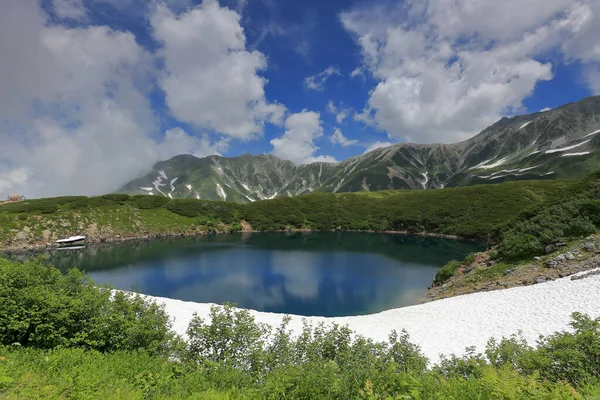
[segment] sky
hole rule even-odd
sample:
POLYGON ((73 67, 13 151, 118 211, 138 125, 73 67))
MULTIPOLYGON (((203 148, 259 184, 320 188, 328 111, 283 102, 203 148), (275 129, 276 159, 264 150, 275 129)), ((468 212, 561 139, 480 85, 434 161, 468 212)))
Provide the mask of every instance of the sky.
POLYGON ((0 199, 14 193, 32 197, 81 194, 92 195, 110 192, 148 171, 154 163, 184 153, 202 157, 212 155, 272 154, 295 163, 336 162, 376 148, 402 142, 425 143, 452 143, 470 138, 502 117, 539 111, 600 93, 600 0, 177 0, 1 0, 0 5, 0 199))

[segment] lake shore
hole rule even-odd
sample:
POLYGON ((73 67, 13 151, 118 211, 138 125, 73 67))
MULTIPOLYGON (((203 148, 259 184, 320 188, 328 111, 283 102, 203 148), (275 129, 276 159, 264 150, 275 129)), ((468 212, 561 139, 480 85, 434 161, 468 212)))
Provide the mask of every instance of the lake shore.
POLYGON ((422 299, 422 303, 473 293, 493 291, 522 286, 537 285, 548 281, 552 281, 597 268, 600 264, 600 235, 594 235, 586 238, 574 241, 568 244, 562 243, 551 247, 552 251, 544 256, 535 257, 529 261, 516 263, 504 263, 500 260, 491 260, 489 251, 475 254, 473 263, 463 264, 449 280, 442 285, 432 286, 428 289, 426 296, 422 299))
MULTIPOLYGON (((422 351, 432 362, 437 363, 441 354, 463 355, 467 346, 475 346, 475 350, 482 353, 488 340, 492 337, 500 339, 520 332, 530 345, 535 345, 539 335, 548 335, 568 328, 572 313, 581 312, 595 318, 600 316, 600 275, 592 273, 582 273, 537 285, 464 295, 419 305, 390 310, 371 315, 333 318, 292 316, 289 327, 295 335, 301 332, 303 322, 346 325, 357 334, 378 341, 385 341, 392 330, 400 331, 405 330, 409 333, 411 342, 420 346, 422 351)), ((187 302, 173 299, 143 296, 165 306, 167 313, 174 319, 173 330, 183 336, 194 313, 205 319, 209 318, 212 304, 187 302)), ((282 322, 284 314, 250 311, 257 321, 275 328, 282 322)))
MULTIPOLYGON (((159 239, 185 237, 197 237, 209 235, 279 233, 343 232, 351 232, 372 233, 396 235, 411 235, 442 238, 456 240, 467 240, 477 242, 473 239, 464 238, 454 235, 448 235, 436 233, 422 232, 412 232, 405 230, 399 231, 387 230, 383 231, 367 230, 323 230, 295 229, 264 231, 253 230, 247 223, 242 231, 235 231, 217 230, 212 232, 204 231, 196 231, 165 233, 132 235, 125 236, 119 235, 108 236, 85 232, 81 233, 87 238, 83 244, 99 245, 104 244, 117 244, 135 241, 147 241, 159 239)), ((30 253, 45 250, 59 249, 54 240, 42 240, 35 242, 17 240, 14 244, 0 243, 0 254, 5 253, 17 254, 22 253, 30 253)))

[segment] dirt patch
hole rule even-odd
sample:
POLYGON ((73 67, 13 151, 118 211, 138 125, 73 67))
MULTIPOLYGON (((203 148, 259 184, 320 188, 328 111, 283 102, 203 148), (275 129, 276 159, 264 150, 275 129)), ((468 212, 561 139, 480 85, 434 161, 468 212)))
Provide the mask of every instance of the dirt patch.
POLYGON ((251 226, 247 221, 243 220, 242 219, 240 223, 242 227, 242 232, 253 232, 253 230, 251 226))

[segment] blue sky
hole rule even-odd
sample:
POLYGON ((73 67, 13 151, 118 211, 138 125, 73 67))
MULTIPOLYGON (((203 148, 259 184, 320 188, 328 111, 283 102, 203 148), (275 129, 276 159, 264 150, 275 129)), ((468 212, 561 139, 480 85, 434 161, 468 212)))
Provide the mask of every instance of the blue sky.
POLYGON ((245 153, 270 153, 297 163, 340 161, 378 146, 406 141, 420 143, 451 143, 471 137, 501 117, 555 107, 600 92, 600 0, 454 0, 395 1, 337 0, 325 1, 251 0, 9 0, 0 5, 0 109, 0 196, 20 191, 33 196, 72 193, 94 194, 113 190, 125 181, 138 176, 158 160, 180 154, 236 156, 245 153))

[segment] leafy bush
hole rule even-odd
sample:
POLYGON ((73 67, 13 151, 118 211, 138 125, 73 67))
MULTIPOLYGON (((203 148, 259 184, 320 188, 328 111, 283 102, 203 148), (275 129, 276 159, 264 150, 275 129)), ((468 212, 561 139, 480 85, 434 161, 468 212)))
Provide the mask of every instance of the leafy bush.
POLYGON ((95 286, 93 282, 80 271, 73 269, 63 276, 58 269, 43 264, 41 260, 16 263, 0 258, 0 344, 8 345, 13 343, 40 348, 71 347, 79 347, 103 351, 143 349, 155 353, 163 351, 172 339, 169 319, 163 308, 136 295, 122 292, 112 292, 108 288, 95 286))
POLYGON ((448 281, 456 272, 461 265, 460 261, 452 260, 442 267, 436 274, 434 278, 434 283, 439 285, 444 283, 448 281))
POLYGON ((474 263, 475 261, 475 253, 471 253, 467 255, 463 261, 463 263, 468 265, 474 263))
POLYGON ((170 201, 167 197, 159 196, 142 195, 138 196, 135 196, 133 200, 136 206, 141 209, 156 209, 164 207, 170 201))
POLYGON ((579 183, 573 185, 571 190, 562 197, 522 212, 513 220, 496 229, 502 232, 499 251, 502 256, 512 260, 522 259, 537 255, 543 254, 545 246, 593 234, 600 228, 600 201, 596 200, 600 197, 600 173, 593 173, 579 183))
POLYGON ((290 318, 285 316, 276 330, 256 322, 248 310, 235 310, 231 305, 213 307, 207 321, 195 316, 188 328, 189 342, 171 345, 167 319, 162 309, 137 297, 96 287, 80 271, 72 270, 63 276, 56 269, 42 265, 40 261, 16 264, 0 259, 0 392, 0 397, 15 398, 90 398, 100 397, 120 399, 143 398, 261 399, 268 398, 313 399, 349 399, 452 398, 553 399, 592 398, 600 393, 600 320, 573 314, 572 332, 559 332, 540 340, 535 350, 517 335, 500 341, 490 340, 484 354, 477 354, 472 347, 464 357, 444 357, 439 365, 427 370, 428 361, 409 339, 408 334, 392 332, 387 342, 376 342, 355 334, 345 326, 305 325, 299 335, 293 336, 289 327, 290 318))

